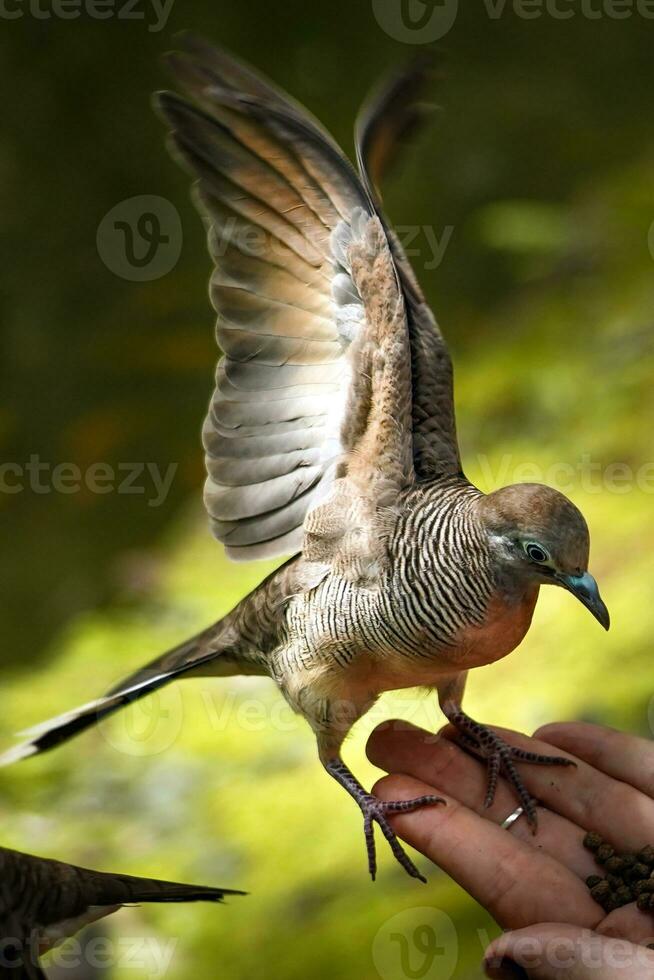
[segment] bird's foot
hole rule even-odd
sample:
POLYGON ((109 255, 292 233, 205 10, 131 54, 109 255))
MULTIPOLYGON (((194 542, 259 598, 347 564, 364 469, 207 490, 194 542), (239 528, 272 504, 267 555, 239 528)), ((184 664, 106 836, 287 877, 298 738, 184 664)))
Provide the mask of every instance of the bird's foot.
POLYGON ((401 846, 395 833, 390 825, 388 817, 394 814, 412 812, 424 806, 429 806, 447 802, 441 798, 431 794, 405 801, 383 801, 366 791, 341 760, 336 760, 325 765, 327 770, 348 792, 356 801, 364 816, 364 833, 367 851, 369 872, 374 882, 376 877, 377 865, 374 832, 374 823, 379 826, 397 861, 410 876, 426 883, 426 878, 422 875, 401 846))
POLYGON ((387 817, 394 814, 411 812, 422 807, 445 803, 443 799, 432 795, 428 795, 405 801, 382 801, 370 794, 365 794, 358 802, 364 817, 364 834, 366 842, 369 872, 374 881, 376 877, 376 853, 373 824, 378 824, 396 859, 409 875, 426 883, 426 878, 422 875, 403 849, 389 823, 387 817))
POLYGON ((493 804, 500 774, 504 775, 513 788, 523 809, 533 833, 536 832, 538 820, 536 808, 537 802, 528 791, 516 767, 516 763, 550 766, 575 766, 572 760, 558 756, 541 755, 512 746, 491 729, 473 720, 462 711, 448 713, 448 720, 456 729, 459 736, 457 741, 466 750, 486 761, 488 774, 487 789, 483 807, 488 808, 493 804))

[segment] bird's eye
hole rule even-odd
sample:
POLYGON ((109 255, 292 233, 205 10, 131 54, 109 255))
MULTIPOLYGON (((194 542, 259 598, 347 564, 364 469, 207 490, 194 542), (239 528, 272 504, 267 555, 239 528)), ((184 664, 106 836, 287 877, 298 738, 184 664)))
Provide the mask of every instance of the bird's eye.
POLYGON ((550 559, 549 553, 540 545, 534 542, 525 543, 524 547, 527 555, 533 561, 540 564, 548 562, 550 559))

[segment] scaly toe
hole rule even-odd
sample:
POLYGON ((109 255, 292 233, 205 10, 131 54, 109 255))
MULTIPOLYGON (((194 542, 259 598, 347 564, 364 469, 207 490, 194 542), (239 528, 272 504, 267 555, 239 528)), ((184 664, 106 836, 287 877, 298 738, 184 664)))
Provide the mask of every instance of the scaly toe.
POLYGON ((438 804, 446 804, 445 800, 436 796, 429 795, 405 801, 383 801, 371 795, 360 802, 364 815, 364 831, 368 856, 369 871, 374 882, 377 866, 373 827, 373 822, 378 824, 397 861, 410 876, 426 883, 426 878, 422 875, 401 846, 394 831, 388 821, 387 816, 399 813, 412 812, 421 807, 438 804))
POLYGON ((543 755, 527 751, 511 746, 507 746, 510 751, 511 757, 514 761, 523 762, 529 764, 549 766, 576 767, 576 763, 572 760, 564 757, 543 755))
POLYGON ((501 769, 501 758, 498 752, 488 759, 487 766, 487 787, 486 796, 484 802, 484 808, 487 809, 491 807, 494 801, 500 773, 501 769))
POLYGON ((446 801, 442 798, 432 795, 427 795, 405 801, 378 801, 380 812, 384 814, 394 814, 404 812, 412 812, 422 807, 440 804, 446 805, 446 801))
POLYGON ((574 761, 563 757, 542 755, 512 746, 492 730, 468 717, 464 712, 458 710, 448 714, 449 721, 455 727, 457 734, 455 741, 465 750, 477 757, 486 761, 488 770, 487 788, 484 803, 485 808, 490 807, 494 800, 500 773, 504 775, 513 788, 524 811, 533 833, 537 830, 538 821, 536 808, 537 804, 526 788, 516 768, 515 763, 568 767, 577 765, 574 761))

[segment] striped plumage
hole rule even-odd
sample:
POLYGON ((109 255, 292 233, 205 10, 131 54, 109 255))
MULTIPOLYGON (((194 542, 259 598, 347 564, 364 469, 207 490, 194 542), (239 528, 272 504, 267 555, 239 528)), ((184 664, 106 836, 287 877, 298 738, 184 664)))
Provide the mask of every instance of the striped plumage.
POLYGON ((399 603, 389 602, 388 606, 397 605, 395 615, 399 633, 409 637, 418 627, 426 633, 426 645, 410 644, 407 651, 416 656, 430 656, 429 649, 436 645, 448 646, 453 643, 457 634, 463 627, 483 624, 487 604, 494 590, 492 571, 492 558, 484 531, 476 519, 474 505, 480 496, 478 491, 464 480, 446 480, 437 482, 418 492, 418 501, 407 509, 392 538, 391 551, 396 559, 393 564, 399 603))
POLYGON ((424 63, 395 78, 364 108, 357 129, 358 174, 323 128, 295 102, 232 57, 196 38, 187 38, 184 52, 169 61, 191 101, 163 92, 157 103, 172 132, 176 155, 197 180, 196 194, 209 229, 209 248, 215 264, 210 293, 218 315, 217 339, 224 353, 203 432, 208 474, 205 501, 215 535, 235 559, 295 555, 224 618, 120 683, 109 695, 31 731, 31 741, 5 754, 5 763, 52 747, 137 698, 183 675, 270 674, 294 709, 305 716, 315 733, 322 763, 355 799, 363 812, 370 871, 376 873, 372 823, 377 822, 407 872, 420 876, 396 840, 387 818, 398 809, 439 802, 432 797, 402 805, 384 804, 367 794, 341 761, 340 748, 349 728, 385 690, 421 686, 435 687, 446 716, 488 761, 493 789, 500 768, 511 781, 534 825, 535 811, 512 762, 556 762, 561 760, 528 758, 462 713, 461 702, 468 670, 509 654, 527 632, 541 584, 558 584, 575 593, 607 627, 608 615, 587 568, 590 538, 582 515, 564 496, 546 487, 522 484, 483 495, 463 476, 455 430, 451 364, 447 348, 400 245, 382 214, 377 186, 395 144, 417 118, 416 100, 427 69, 424 63))
POLYGON ((227 895, 244 893, 228 890, 96 871, 0 847, 0 977, 9 980, 36 980, 45 976, 39 966, 38 959, 40 955, 87 924, 116 911, 122 906, 148 902, 159 903, 206 901, 219 902, 227 895))

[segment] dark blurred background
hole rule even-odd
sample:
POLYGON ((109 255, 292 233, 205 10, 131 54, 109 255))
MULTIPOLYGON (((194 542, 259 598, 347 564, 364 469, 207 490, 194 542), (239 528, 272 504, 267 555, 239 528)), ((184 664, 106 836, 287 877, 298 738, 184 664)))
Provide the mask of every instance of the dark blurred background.
MULTIPOLYGON (((416 26, 435 4, 411 0, 415 28, 399 19, 400 0, 250 2, 175 0, 166 12, 146 0, 91 6, 8 0, 0 13, 0 60, 4 91, 0 146, 0 373, 0 551, 3 735, 95 695, 117 677, 221 613, 264 575, 264 566, 229 566, 206 532, 199 502, 203 468, 199 433, 215 365, 213 318, 206 296, 209 260, 186 180, 164 151, 164 133, 150 106, 151 92, 169 84, 159 59, 185 27, 205 34, 252 62, 309 107, 351 153, 353 117, 368 88, 379 76, 417 53, 416 26), (130 220, 142 195, 164 199, 181 218, 180 252, 153 278, 140 281, 102 245, 102 219, 115 207, 130 220), (103 492, 89 491, 84 478, 99 463, 109 475, 103 492), (158 494, 151 474, 171 474, 170 486, 158 494)), ((470 705, 487 720, 530 727, 555 717, 593 717, 649 734, 652 634, 654 261, 654 25, 644 5, 565 0, 539 7, 477 2, 458 9, 449 1, 433 9, 454 22, 437 37, 444 77, 432 94, 441 108, 388 179, 384 203, 412 249, 414 265, 454 353, 459 424, 468 475, 486 489, 518 479, 543 479, 570 494, 588 516, 593 538, 593 564, 615 622, 609 638, 563 595, 544 596, 529 638, 514 657, 472 678, 470 705)), ((318 769, 308 731, 279 712, 277 697, 264 682, 232 682, 164 694, 155 706, 0 778, 0 819, 6 844, 98 865, 247 887, 254 895, 223 909, 127 913, 115 933, 178 939, 168 977, 406 977, 383 944, 393 914, 437 907, 454 926, 456 953, 417 975, 443 980, 478 977, 479 930, 494 928, 472 901, 433 868, 427 890, 401 878, 384 851, 384 870, 375 888, 366 881, 358 814, 318 769), (262 710, 260 722, 245 721, 250 701, 262 710), (310 784, 313 803, 299 795, 310 784)), ((351 742, 361 771, 366 730, 384 714, 408 710, 391 697, 351 742)), ((425 701, 414 702, 424 723, 439 725, 438 712, 425 701)), ((118 963, 108 977, 137 975, 118 963)))

